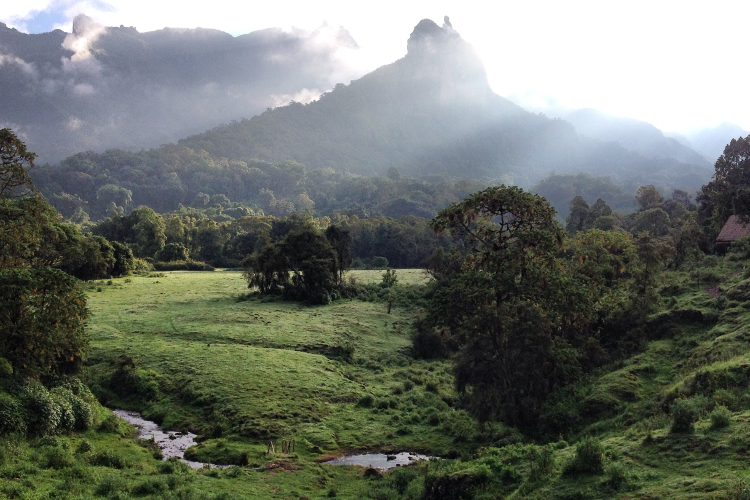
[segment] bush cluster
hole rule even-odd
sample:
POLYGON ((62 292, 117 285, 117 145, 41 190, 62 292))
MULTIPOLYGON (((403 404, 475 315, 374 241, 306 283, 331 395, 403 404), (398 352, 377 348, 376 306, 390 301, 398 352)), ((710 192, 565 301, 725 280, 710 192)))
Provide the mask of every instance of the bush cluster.
POLYGON ((27 381, 13 388, 10 393, 0 393, 0 435, 14 434, 42 436, 69 432, 75 429, 84 430, 90 428, 93 422, 93 413, 92 404, 95 400, 88 389, 77 387, 81 382, 69 383, 55 387, 50 390, 37 381, 27 381), (70 388, 75 386, 76 392, 70 388))
POLYGON ((187 271, 215 271, 214 267, 204 262, 189 260, 183 261, 155 262, 153 265, 154 269, 158 271, 176 271, 180 270, 187 271))
POLYGON ((565 467, 564 472, 567 474, 601 474, 604 469, 604 450, 602 444, 597 440, 592 438, 588 438, 578 444, 576 450, 575 458, 565 467))
POLYGON ((672 413, 673 421, 671 429, 671 433, 689 433, 693 431, 694 424, 698 419, 698 413, 693 403, 686 399, 677 399, 672 406, 672 413))

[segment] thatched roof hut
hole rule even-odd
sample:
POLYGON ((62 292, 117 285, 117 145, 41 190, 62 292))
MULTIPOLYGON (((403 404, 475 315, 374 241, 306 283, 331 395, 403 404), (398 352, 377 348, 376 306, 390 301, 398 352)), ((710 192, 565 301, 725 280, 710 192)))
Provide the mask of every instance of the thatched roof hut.
POLYGON ((750 223, 742 223, 736 215, 731 215, 723 227, 716 240, 716 245, 726 247, 743 236, 750 234, 750 223))

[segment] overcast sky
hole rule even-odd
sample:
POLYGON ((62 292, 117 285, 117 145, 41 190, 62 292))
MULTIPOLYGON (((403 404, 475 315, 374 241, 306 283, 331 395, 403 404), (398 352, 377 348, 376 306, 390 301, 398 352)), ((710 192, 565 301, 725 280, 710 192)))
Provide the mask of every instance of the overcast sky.
POLYGON ((536 112, 550 106, 576 109, 588 106, 615 115, 645 120, 666 131, 683 132, 728 121, 750 130, 750 101, 747 97, 747 20, 750 16, 750 1, 690 1, 540 1, 518 0, 510 2, 420 0, 382 1, 370 4, 340 0, 252 2, 231 0, 194 1, 128 0, 26 0, 0 3, 0 21, 27 33, 37 33, 59 28, 69 32, 74 15, 83 13, 108 26, 133 26, 142 32, 168 27, 215 28, 237 35, 269 27, 316 28, 325 22, 347 28, 361 48, 350 62, 365 72, 404 56, 409 33, 421 18, 430 18, 442 25, 443 15, 449 15, 454 28, 477 49, 487 68, 493 90, 536 112))

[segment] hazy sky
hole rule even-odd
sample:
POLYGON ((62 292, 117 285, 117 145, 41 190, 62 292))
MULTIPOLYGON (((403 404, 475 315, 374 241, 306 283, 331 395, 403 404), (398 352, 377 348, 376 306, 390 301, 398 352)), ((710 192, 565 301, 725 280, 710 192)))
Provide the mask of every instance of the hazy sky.
POLYGON ((449 15, 454 28, 477 49, 487 68, 490 82, 495 92, 537 112, 549 106, 568 108, 592 107, 611 114, 646 120, 666 131, 683 132, 729 120, 750 131, 750 101, 747 97, 747 20, 750 16, 750 1, 578 1, 540 1, 518 0, 510 2, 419 0, 381 1, 368 6, 362 2, 330 0, 309 1, 241 2, 234 0, 214 0, 210 2, 146 0, 27 0, 0 4, 0 21, 25 32, 37 33, 59 28, 70 32, 72 18, 81 12, 108 26, 133 26, 142 32, 168 27, 215 28, 237 35, 264 28, 292 26, 313 29, 325 22, 347 28, 361 48, 350 62, 365 72, 404 56, 409 33, 421 18, 430 18, 441 24, 444 15, 449 15))

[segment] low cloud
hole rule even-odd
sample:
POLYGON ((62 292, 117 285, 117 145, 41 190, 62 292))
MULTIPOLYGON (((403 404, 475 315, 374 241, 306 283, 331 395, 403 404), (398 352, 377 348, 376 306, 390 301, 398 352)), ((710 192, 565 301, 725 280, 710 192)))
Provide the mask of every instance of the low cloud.
POLYGON ((200 29, 166 29, 141 33, 131 27, 106 27, 86 16, 75 17, 71 34, 58 31, 31 36, 0 30, 0 88, 14 99, 0 100, 0 119, 25 128, 28 148, 37 152, 43 162, 56 162, 75 152, 91 149, 99 151, 109 148, 140 149, 174 141, 224 123, 254 116, 269 107, 285 105, 292 101, 307 103, 317 99, 322 91, 362 76, 366 69, 356 66, 358 47, 351 35, 339 26, 325 24, 314 30, 290 29, 268 29, 234 37, 218 30, 200 29))
POLYGON ((287 105, 294 102, 305 104, 318 100, 322 94, 319 90, 303 88, 298 92, 294 94, 276 95, 272 95, 271 97, 273 101, 273 107, 278 107, 287 105))

